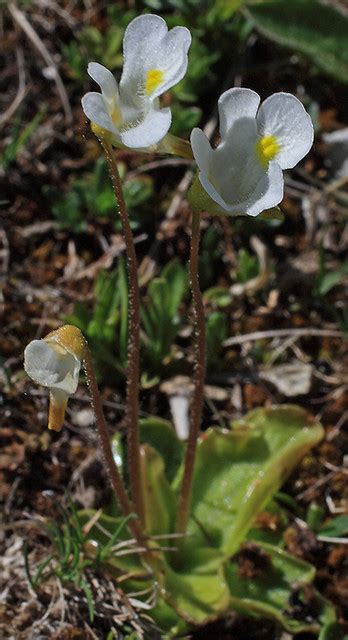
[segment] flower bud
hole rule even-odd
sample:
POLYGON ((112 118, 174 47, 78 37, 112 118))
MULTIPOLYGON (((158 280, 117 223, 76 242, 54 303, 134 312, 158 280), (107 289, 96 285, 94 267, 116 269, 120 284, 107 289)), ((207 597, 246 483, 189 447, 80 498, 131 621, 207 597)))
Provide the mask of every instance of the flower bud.
POLYGON ((50 389, 50 400, 48 428, 59 432, 63 425, 66 407, 69 396, 75 393, 78 385, 79 374, 86 347, 85 339, 79 329, 70 325, 65 325, 47 335, 44 339, 31 341, 26 348, 24 354, 24 367, 27 374, 37 383, 50 389))

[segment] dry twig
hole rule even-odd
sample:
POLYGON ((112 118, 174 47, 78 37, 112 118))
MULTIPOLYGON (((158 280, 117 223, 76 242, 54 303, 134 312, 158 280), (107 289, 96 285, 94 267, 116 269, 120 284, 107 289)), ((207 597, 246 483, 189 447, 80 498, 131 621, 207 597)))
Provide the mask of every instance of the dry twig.
POLYGON ((25 33, 35 48, 40 54, 52 72, 52 77, 56 84, 57 88, 64 110, 66 119, 68 123, 72 122, 72 113, 67 93, 55 62, 48 50, 24 14, 14 3, 10 2, 8 6, 9 11, 14 21, 25 33))
POLYGON ((269 339, 293 336, 300 338, 301 337, 324 337, 343 338, 344 336, 343 332, 331 329, 322 329, 307 327, 309 328, 271 330, 259 331, 238 336, 234 336, 224 341, 223 346, 228 347, 263 339, 269 339))
POLYGON ((3 114, 0 115, 0 126, 3 126, 14 114, 24 98, 27 92, 25 80, 25 73, 24 58, 22 50, 20 47, 16 47, 16 53, 18 73, 18 80, 19 78, 17 94, 14 99, 10 105, 3 114))

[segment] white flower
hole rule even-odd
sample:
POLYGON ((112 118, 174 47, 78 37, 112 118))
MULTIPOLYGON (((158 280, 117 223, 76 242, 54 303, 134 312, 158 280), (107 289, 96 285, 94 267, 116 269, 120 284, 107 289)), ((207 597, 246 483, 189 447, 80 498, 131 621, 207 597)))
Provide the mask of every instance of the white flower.
POLYGON ((309 151, 313 142, 313 126, 310 117, 299 100, 291 94, 279 92, 269 97, 259 107, 260 97, 256 92, 245 88, 232 88, 221 95, 218 102, 221 142, 214 150, 202 130, 196 128, 192 131, 191 138, 192 151, 198 166, 200 183, 222 213, 256 215, 278 204, 283 198, 283 179, 282 170, 294 167, 309 151))
POLYGON ((191 41, 190 32, 184 27, 175 27, 169 33, 164 19, 156 15, 148 14, 135 18, 126 29, 123 42, 124 64, 119 87, 112 73, 103 66, 95 62, 88 64, 88 73, 100 86, 102 93, 92 92, 86 94, 82 99, 83 110, 92 123, 110 132, 119 144, 132 148, 144 148, 157 144, 167 133, 171 124, 171 111, 169 107, 160 109, 159 96, 182 79, 187 69, 187 54, 191 41))
POLYGON ((37 383, 50 389, 50 404, 48 428, 58 431, 62 428, 66 406, 69 396, 75 393, 78 385, 80 369, 84 351, 85 340, 78 328, 67 325, 51 333, 43 339, 31 341, 26 348, 24 354, 24 367, 27 374, 37 383))

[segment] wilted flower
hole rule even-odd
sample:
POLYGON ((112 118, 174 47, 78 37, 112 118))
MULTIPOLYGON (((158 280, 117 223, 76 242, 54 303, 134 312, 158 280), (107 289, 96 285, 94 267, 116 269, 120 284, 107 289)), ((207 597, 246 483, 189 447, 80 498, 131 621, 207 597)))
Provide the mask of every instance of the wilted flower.
POLYGON ((144 148, 157 144, 167 133, 171 124, 171 111, 169 107, 160 108, 159 96, 182 79, 187 69, 187 54, 191 41, 190 32, 184 27, 175 27, 169 33, 164 19, 156 15, 148 14, 135 18, 126 29, 123 42, 124 64, 119 87, 112 73, 103 66, 95 62, 88 64, 88 73, 100 86, 102 93, 92 92, 86 94, 82 99, 83 110, 92 123, 111 133, 116 143, 133 148, 144 148))
POLYGON ((275 206, 282 200, 284 184, 282 170, 294 167, 309 151, 313 142, 313 126, 310 117, 299 100, 291 94, 281 92, 273 94, 259 106, 260 98, 256 92, 245 88, 232 88, 221 95, 218 103, 221 141, 214 150, 202 130, 196 128, 192 131, 191 138, 192 151, 199 168, 199 180, 205 191, 216 204, 214 213, 244 214, 255 216, 265 210, 275 206))
POLYGON ((81 362, 84 356, 85 342, 80 330, 70 325, 66 325, 50 333, 43 339, 31 341, 26 348, 24 354, 24 367, 27 374, 37 383, 50 389, 50 402, 48 428, 59 432, 63 425, 66 406, 69 396, 75 393, 78 385, 81 362))

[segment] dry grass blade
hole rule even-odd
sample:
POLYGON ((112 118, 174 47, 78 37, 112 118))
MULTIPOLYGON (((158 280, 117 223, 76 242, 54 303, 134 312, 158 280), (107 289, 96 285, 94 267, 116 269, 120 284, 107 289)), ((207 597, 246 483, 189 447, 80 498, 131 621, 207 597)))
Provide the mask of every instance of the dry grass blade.
POLYGON ((251 341, 255 341, 263 339, 268 339, 292 336, 297 337, 304 337, 308 336, 312 337, 324 337, 343 338, 345 334, 341 331, 330 329, 309 328, 297 329, 287 329, 271 330, 259 331, 229 338, 223 342, 224 346, 232 346, 242 344, 251 341))
POLYGON ((17 94, 14 99, 10 105, 3 114, 0 115, 0 126, 3 126, 14 114, 24 98, 27 92, 26 88, 25 77, 25 73, 24 58, 22 50, 20 47, 16 47, 16 53, 18 72, 18 80, 19 78, 17 94))
POLYGON ((67 93, 59 73, 57 66, 45 45, 39 37, 34 29, 27 19, 24 13, 19 9, 13 3, 9 3, 8 8, 14 21, 25 33, 33 45, 41 55, 45 62, 53 71, 53 78, 56 84, 64 110, 67 122, 72 122, 72 113, 67 93))

